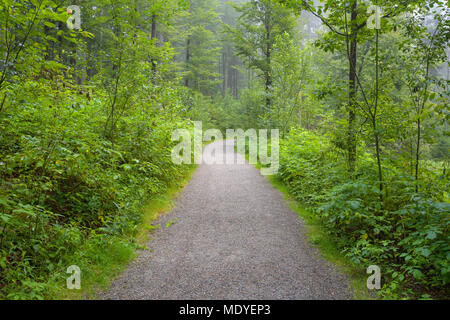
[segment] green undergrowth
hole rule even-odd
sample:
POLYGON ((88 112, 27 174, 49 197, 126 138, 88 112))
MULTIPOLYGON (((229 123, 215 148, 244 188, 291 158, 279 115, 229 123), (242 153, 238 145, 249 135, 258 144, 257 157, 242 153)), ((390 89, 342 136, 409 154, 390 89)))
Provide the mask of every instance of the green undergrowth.
POLYGON ((141 222, 136 229, 135 235, 131 237, 119 236, 107 237, 100 235, 93 234, 86 242, 79 251, 72 256, 66 259, 81 268, 81 290, 70 290, 66 288, 66 279, 69 275, 62 271, 52 279, 55 288, 57 288, 50 298, 59 299, 95 299, 98 292, 102 291, 107 289, 112 281, 116 278, 137 255, 139 249, 147 249, 145 243, 151 239, 152 232, 160 227, 153 223, 162 215, 168 212, 174 207, 176 198, 188 183, 193 173, 195 172, 196 166, 190 166, 183 178, 171 185, 165 193, 155 196, 147 205, 142 208, 142 218, 141 222))
MULTIPOLYGON (((284 194, 296 201, 298 207, 296 211, 307 222, 311 242, 318 245, 323 255, 333 262, 344 267, 354 284, 356 298, 365 298, 364 287, 368 276, 364 271, 371 265, 377 265, 381 271, 381 290, 369 292, 382 299, 440 299, 448 296, 448 286, 450 273, 449 256, 449 208, 448 195, 441 190, 448 190, 448 174, 424 162, 424 172, 433 176, 433 183, 423 186, 417 193, 413 177, 402 174, 396 166, 390 166, 389 176, 385 177, 388 182, 381 193, 375 172, 369 168, 373 167, 373 159, 368 152, 359 156, 355 175, 349 176, 345 161, 345 155, 334 145, 329 136, 301 129, 295 129, 286 137, 280 141, 280 166, 277 176, 270 179, 277 179, 276 185, 282 185, 284 194)), ((435 167, 440 164, 434 161, 435 167)))
MULTIPOLYGON (((276 176, 266 176, 267 179, 275 189, 282 193, 285 200, 290 209, 294 211, 304 222, 308 238, 310 242, 313 246, 317 247, 322 257, 336 266, 341 271, 346 274, 350 281, 351 288, 353 299, 360 300, 376 299, 376 295, 368 291, 366 284, 368 276, 363 268, 354 264, 342 254, 336 244, 337 240, 331 235, 327 233, 319 217, 298 202, 289 191, 288 187, 276 176)), ((256 169, 261 170, 261 163, 254 165, 256 169)), ((247 153, 245 157, 248 162, 249 158, 247 153)))
POLYGON ((108 118, 108 93, 99 89, 89 98, 73 88, 69 82, 56 89, 53 82, 31 80, 24 83, 30 90, 21 89, 0 116, 0 299, 27 300, 88 297, 95 292, 90 284, 106 284, 133 256, 140 244, 138 238, 146 205, 151 201, 163 206, 168 190, 185 178, 191 167, 176 164, 172 161, 171 152, 176 144, 170 137, 176 129, 193 130, 192 121, 185 120, 180 92, 169 86, 160 88, 154 99, 147 101, 145 91, 136 97, 135 102, 115 120, 111 130, 108 118), (76 292, 66 292, 67 268, 76 265, 81 269, 83 295, 76 292), (47 103, 36 103, 36 96, 49 95, 47 103), (167 108, 160 108, 162 102, 167 108))
POLYGON ((338 267, 338 269, 345 273, 348 277, 350 281, 353 297, 355 299, 361 300, 374 299, 375 295, 370 293, 366 286, 366 281, 368 276, 363 268, 353 264, 341 253, 336 245, 336 239, 327 234, 320 219, 309 210, 304 207, 292 197, 287 188, 281 180, 275 176, 268 176, 267 178, 272 185, 275 188, 282 193, 288 205, 305 223, 307 233, 310 243, 318 248, 320 253, 324 258, 338 267))

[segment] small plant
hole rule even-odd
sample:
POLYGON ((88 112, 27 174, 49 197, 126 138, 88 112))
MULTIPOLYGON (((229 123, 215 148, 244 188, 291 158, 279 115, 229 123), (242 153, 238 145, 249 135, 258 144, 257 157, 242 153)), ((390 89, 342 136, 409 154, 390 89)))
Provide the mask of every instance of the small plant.
POLYGON ((172 226, 172 225, 178 221, 178 218, 176 218, 171 220, 166 224, 166 228, 168 228, 172 226))

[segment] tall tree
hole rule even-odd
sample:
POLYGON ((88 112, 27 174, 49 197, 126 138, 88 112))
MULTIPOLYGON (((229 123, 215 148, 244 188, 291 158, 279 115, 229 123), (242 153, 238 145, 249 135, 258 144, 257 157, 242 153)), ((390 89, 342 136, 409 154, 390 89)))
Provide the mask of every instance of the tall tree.
POLYGON ((218 63, 221 49, 218 34, 220 26, 220 19, 217 11, 218 5, 218 0, 191 0, 190 5, 189 13, 183 22, 188 26, 187 33, 187 42, 185 50, 186 54, 185 63, 185 84, 186 86, 197 90, 206 95, 212 95, 220 82, 220 75, 218 72, 218 63))
MULTIPOLYGON (((355 128, 356 121, 357 99, 358 88, 360 84, 358 77, 358 45, 366 41, 368 35, 365 28, 370 16, 374 13, 366 13, 370 3, 356 0, 332 0, 322 1, 318 4, 312 0, 276 0, 294 9, 299 14, 303 9, 309 12, 321 20, 330 32, 328 36, 323 39, 322 44, 323 48, 331 50, 336 50, 344 38, 346 55, 349 63, 348 82, 348 123, 347 134, 348 166, 350 174, 354 174, 356 161, 356 151, 357 142, 355 128)), ((412 12, 417 8, 424 5, 430 6, 434 3, 439 2, 439 0, 419 0, 397 1, 389 0, 383 2, 383 13, 379 18, 386 18, 398 16, 399 14, 412 12)))
POLYGON ((265 106, 266 112, 270 112, 272 105, 272 92, 273 78, 271 70, 274 46, 277 38, 285 33, 291 33, 295 25, 295 21, 290 10, 273 0, 252 0, 242 5, 234 5, 235 9, 239 12, 240 16, 235 27, 227 27, 234 41, 237 53, 247 65, 250 68, 257 71, 259 76, 263 79, 265 94, 265 106))

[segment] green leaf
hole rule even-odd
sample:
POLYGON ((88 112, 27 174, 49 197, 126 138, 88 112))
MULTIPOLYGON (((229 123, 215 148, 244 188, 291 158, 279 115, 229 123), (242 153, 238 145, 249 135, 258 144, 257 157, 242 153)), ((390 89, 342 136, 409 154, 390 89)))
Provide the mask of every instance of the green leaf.
POLYGON ((429 231, 427 234, 427 239, 433 240, 434 239, 437 237, 436 233, 433 231, 429 231))
POLYGON ((1 213, 0 218, 4 223, 8 223, 9 219, 10 221, 11 216, 6 214, 2 214, 1 213))
POLYGON ((55 28, 55 24, 52 23, 47 21, 44 21, 43 24, 48 27, 51 28, 55 28))
POLYGON ((423 256, 428 257, 431 253, 431 251, 430 250, 425 248, 426 249, 422 249, 421 252, 423 256))
POLYGON ((418 280, 422 279, 424 277, 423 273, 419 270, 418 269, 414 269, 412 273, 413 277, 418 280))

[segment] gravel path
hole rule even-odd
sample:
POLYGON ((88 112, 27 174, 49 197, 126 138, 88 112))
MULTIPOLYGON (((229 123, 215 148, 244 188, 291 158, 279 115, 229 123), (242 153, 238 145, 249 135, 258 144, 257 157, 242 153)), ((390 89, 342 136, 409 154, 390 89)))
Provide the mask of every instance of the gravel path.
MULTIPOLYGON (((99 299, 218 299, 284 299, 349 299, 351 296, 347 278, 319 256, 317 250, 311 247, 305 235, 303 223, 293 211, 288 208, 282 195, 251 165, 204 165, 199 166, 192 179, 177 201, 176 208, 160 219, 161 228, 153 234, 153 240, 148 243, 149 250, 142 251, 137 259, 130 264, 125 272, 114 282, 109 290, 99 295, 99 299), (176 220, 174 224, 166 228, 167 222, 176 220)), ((234 153, 233 145, 228 142, 224 153, 234 153)))

